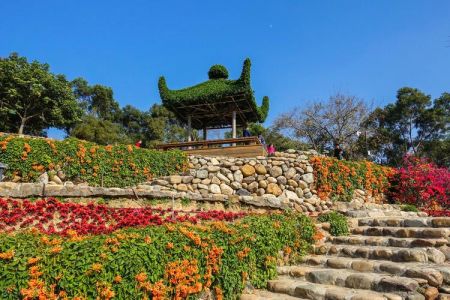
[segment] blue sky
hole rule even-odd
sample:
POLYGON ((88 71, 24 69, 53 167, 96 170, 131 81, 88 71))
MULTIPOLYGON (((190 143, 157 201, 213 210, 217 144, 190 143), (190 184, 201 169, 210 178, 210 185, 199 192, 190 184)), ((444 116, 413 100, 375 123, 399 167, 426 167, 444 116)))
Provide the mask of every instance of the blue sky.
POLYGON ((239 76, 243 60, 249 56, 253 62, 252 82, 258 102, 265 94, 271 98, 271 107, 266 125, 270 125, 277 115, 293 107, 328 98, 332 93, 341 92, 358 96, 377 106, 394 101, 397 89, 404 86, 416 87, 435 97, 450 89, 450 1, 381 0, 339 1, 242 1, 186 1, 151 1, 141 0, 116 1, 4 0, 0 2, 0 56, 4 57, 14 51, 29 58, 49 63, 53 72, 66 74, 69 79, 81 76, 93 84, 97 83, 113 87, 116 98, 122 106, 130 104, 144 110, 160 100, 157 88, 157 80, 160 75, 165 75, 170 88, 180 88, 192 85, 207 79, 207 71, 212 64, 222 64, 227 67, 232 78, 239 76))

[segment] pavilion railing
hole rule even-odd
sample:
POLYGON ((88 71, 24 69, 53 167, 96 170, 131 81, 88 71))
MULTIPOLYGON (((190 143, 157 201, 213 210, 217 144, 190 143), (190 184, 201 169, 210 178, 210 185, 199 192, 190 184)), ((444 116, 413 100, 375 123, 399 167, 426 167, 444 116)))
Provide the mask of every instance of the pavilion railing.
POLYGON ((258 145, 262 145, 260 141, 257 137, 253 136, 254 137, 247 137, 235 138, 212 140, 205 140, 185 142, 170 143, 157 145, 155 149, 164 150, 176 149, 187 150, 200 149, 221 148, 234 147, 239 146, 258 145))

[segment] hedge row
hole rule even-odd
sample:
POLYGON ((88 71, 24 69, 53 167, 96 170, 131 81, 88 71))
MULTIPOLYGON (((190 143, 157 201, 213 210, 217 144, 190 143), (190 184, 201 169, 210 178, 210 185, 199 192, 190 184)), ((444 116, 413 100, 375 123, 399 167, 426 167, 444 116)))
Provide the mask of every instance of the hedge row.
POLYGON ((331 198, 331 199, 348 201, 352 199, 353 194, 356 189, 360 189, 366 191, 369 195, 374 196, 387 192, 390 186, 390 179, 396 170, 388 167, 384 167, 374 163, 366 161, 354 161, 338 160, 336 158, 321 156, 311 158, 311 163, 313 167, 316 182, 315 182, 318 195, 321 199, 331 198))
POLYGON ((180 151, 172 151, 162 152, 154 150, 137 148, 131 145, 102 146, 92 143, 71 138, 61 141, 40 138, 20 137, 9 135, 0 135, 0 162, 7 164, 9 168, 5 173, 9 180, 17 176, 21 177, 21 181, 26 182, 35 181, 45 171, 51 171, 56 173, 59 169, 63 172, 68 180, 78 180, 85 181, 94 186, 117 187, 131 186, 148 180, 155 176, 170 175, 181 171, 186 167, 187 157, 180 151))
POLYGON ((314 227, 310 219, 302 215, 272 214, 271 215, 249 216, 233 223, 226 223, 217 221, 194 225, 189 223, 179 223, 120 230, 108 235, 80 236, 73 232, 67 237, 42 235, 36 232, 9 234, 0 234, 0 299, 33 299, 40 295, 45 299, 87 299, 195 299, 202 291, 211 290, 218 299, 236 299, 248 281, 259 289, 265 287, 268 280, 276 277, 276 266, 278 253, 283 253, 286 261, 295 261, 309 249, 314 237, 314 227))

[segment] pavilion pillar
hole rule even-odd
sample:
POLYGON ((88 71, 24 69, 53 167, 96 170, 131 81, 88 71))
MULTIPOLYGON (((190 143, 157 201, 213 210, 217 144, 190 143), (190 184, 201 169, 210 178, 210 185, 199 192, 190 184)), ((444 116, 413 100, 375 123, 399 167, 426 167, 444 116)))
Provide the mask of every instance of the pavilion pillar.
POLYGON ((237 137, 236 124, 236 111, 233 111, 232 114, 232 138, 236 138, 237 137))
POLYGON ((187 136, 187 141, 189 142, 191 141, 192 131, 192 119, 190 115, 189 114, 187 121, 188 124, 186 125, 188 126, 187 130, 188 138, 187 136))
POLYGON ((205 126, 203 129, 203 140, 207 140, 207 129, 205 126))

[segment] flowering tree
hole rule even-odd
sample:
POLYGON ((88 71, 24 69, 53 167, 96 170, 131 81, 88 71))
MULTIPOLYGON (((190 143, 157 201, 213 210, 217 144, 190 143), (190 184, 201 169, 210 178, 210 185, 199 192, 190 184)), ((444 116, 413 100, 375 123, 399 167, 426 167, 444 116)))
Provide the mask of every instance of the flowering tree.
POLYGON ((394 199, 402 203, 412 204, 429 209, 434 208, 441 208, 448 209, 450 206, 450 173, 448 169, 439 167, 425 159, 408 155, 403 158, 403 166, 399 168, 397 173, 394 179, 395 183, 392 195, 394 199))

